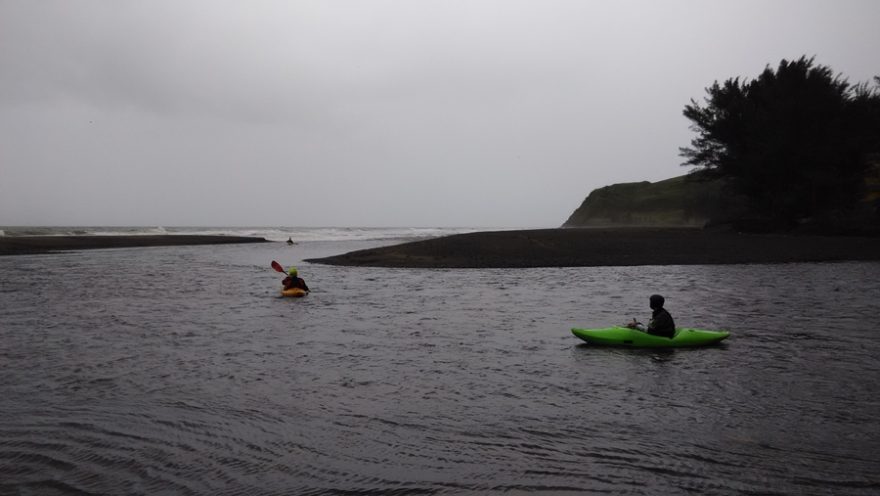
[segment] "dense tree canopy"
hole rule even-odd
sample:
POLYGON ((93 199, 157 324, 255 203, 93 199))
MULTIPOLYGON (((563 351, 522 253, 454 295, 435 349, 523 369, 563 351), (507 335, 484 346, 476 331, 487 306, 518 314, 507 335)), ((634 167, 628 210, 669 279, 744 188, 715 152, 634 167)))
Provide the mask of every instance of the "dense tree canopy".
POLYGON ((697 133, 689 148, 680 149, 686 165, 699 167, 698 171, 708 177, 723 178, 738 192, 747 196, 756 214, 788 222, 831 211, 840 211, 856 206, 863 196, 865 172, 880 158, 880 77, 875 78, 873 87, 867 83, 852 85, 827 67, 814 65, 814 60, 803 57, 795 61, 782 60, 775 71, 768 66, 755 80, 729 79, 720 85, 717 81, 708 89, 704 107, 693 100, 684 108, 684 115, 692 122, 691 129, 697 133))

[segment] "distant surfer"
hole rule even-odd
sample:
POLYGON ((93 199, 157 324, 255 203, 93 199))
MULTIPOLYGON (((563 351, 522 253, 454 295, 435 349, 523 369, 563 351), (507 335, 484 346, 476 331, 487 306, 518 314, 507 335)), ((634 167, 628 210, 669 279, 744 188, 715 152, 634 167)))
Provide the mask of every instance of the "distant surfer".
POLYGON ((632 322, 626 324, 626 327, 643 331, 653 335, 671 338, 675 336, 675 326, 674 321, 671 315, 664 307, 665 300, 663 296, 656 294, 650 296, 649 301, 650 308, 653 310, 651 319, 647 327, 634 318, 632 322))
POLYGON ((295 243, 292 239, 292 237, 289 237, 287 241, 287 244, 290 245, 294 245, 295 243))

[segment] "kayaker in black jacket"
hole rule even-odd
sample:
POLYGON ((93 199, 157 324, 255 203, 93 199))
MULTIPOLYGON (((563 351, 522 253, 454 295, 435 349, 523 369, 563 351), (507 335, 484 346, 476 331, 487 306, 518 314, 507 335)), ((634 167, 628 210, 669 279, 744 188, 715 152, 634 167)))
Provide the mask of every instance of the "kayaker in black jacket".
POLYGON ((288 276, 282 281, 283 289, 286 290, 296 288, 298 288, 308 292, 310 291, 308 287, 303 279, 298 277, 298 272, 295 267, 291 267, 288 271, 288 276))
POLYGON ((652 317, 647 328, 641 323, 633 319, 632 323, 627 324, 627 327, 644 331, 650 334, 670 338, 674 337, 675 333, 675 323, 670 313, 663 307, 665 300, 663 296, 655 294, 650 296, 649 300, 650 308, 653 310, 652 317))

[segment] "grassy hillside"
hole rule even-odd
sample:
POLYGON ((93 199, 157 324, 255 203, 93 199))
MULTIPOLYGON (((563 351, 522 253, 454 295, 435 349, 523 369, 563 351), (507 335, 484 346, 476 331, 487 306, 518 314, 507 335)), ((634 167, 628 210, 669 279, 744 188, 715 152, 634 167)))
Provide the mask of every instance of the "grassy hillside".
POLYGON ((721 186, 719 182, 697 182, 688 174, 653 183, 647 181, 634 183, 624 183, 603 187, 592 191, 582 204, 563 225, 563 227, 618 226, 702 226, 711 218, 716 216, 720 209, 721 186))
POLYGON ((700 226, 729 224, 738 230, 753 232, 766 232, 796 229, 800 231, 833 234, 849 233, 880 235, 880 165, 876 164, 867 172, 865 179, 865 195, 860 207, 852 211, 839 211, 801 220, 796 226, 776 224, 773 219, 763 218, 749 212, 747 198, 727 192, 722 193, 722 181, 698 181, 694 175, 684 175, 653 183, 649 182, 621 183, 594 189, 561 227, 643 226, 652 227, 700 226))

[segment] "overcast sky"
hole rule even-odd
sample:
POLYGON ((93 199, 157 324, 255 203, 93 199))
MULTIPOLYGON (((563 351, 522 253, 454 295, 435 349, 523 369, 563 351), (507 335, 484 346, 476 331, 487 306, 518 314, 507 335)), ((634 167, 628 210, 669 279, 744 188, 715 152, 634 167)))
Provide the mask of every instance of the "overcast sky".
POLYGON ((692 97, 701 101, 712 81, 738 76, 755 77, 767 66, 806 55, 857 83, 880 73, 880 1, 737 0, 526 1, 506 0, 124 1, 66 1, 0 0, 0 225, 381 226, 554 227, 563 223, 591 190, 612 183, 663 179, 687 173, 677 152, 693 138, 682 110, 692 97))

